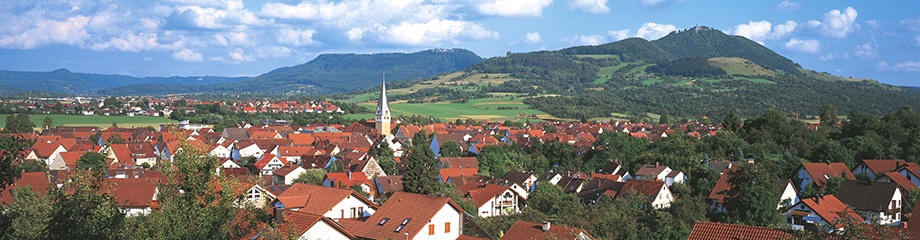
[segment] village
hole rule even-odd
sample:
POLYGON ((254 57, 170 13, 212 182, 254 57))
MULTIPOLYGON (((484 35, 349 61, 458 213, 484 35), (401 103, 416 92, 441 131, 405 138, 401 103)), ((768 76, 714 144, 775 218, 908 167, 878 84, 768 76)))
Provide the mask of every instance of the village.
MULTIPOLYGON (((696 139, 713 137, 720 133, 720 126, 700 123, 662 124, 619 122, 546 122, 509 126, 494 121, 471 125, 442 123, 423 125, 405 124, 390 116, 385 90, 381 90, 375 119, 349 124, 320 124, 296 126, 281 122, 245 123, 218 131, 206 124, 163 125, 158 128, 139 128, 59 126, 42 130, 40 134, 20 134, 15 137, 34 143, 23 154, 23 164, 30 162, 43 167, 40 171, 26 172, 0 195, 0 205, 13 202, 11 191, 29 186, 40 195, 71 180, 85 155, 95 153, 105 156, 104 171, 106 182, 112 183, 116 205, 127 217, 147 215, 159 209, 160 182, 164 176, 158 168, 172 162, 187 147, 216 158, 220 165, 212 171, 236 179, 242 184, 239 205, 259 208, 272 215, 278 228, 291 230, 301 239, 320 237, 324 239, 499 239, 594 239, 592 233, 580 228, 557 225, 550 221, 517 221, 499 237, 480 232, 476 238, 463 231, 476 223, 472 219, 519 214, 528 203, 528 196, 540 185, 554 185, 584 204, 601 204, 603 197, 611 199, 641 197, 644 210, 667 209, 676 199, 671 186, 687 184, 689 174, 659 163, 641 165, 635 172, 613 159, 593 171, 565 170, 531 172, 514 169, 500 173, 494 170, 484 176, 479 156, 483 149, 492 146, 554 142, 570 144, 579 155, 598 147, 597 140, 604 133, 625 134, 632 138, 653 141, 681 134, 696 139), (450 185, 463 200, 474 204, 475 212, 465 211, 454 198, 405 192, 403 179, 410 165, 404 160, 414 153, 408 150, 417 135, 429 135, 426 145, 436 158, 437 183, 450 185), (313 182, 302 180, 312 174, 313 182)), ((842 218, 866 225, 885 226, 911 236, 917 232, 903 220, 905 195, 920 186, 920 165, 902 160, 866 160, 851 169, 844 163, 801 163, 795 176, 789 176, 774 187, 776 209, 786 217, 784 229, 698 221, 690 233, 690 239, 705 239, 712 236, 739 236, 743 238, 792 238, 786 229, 816 231, 843 228, 842 218), (814 194, 815 188, 825 189, 829 184, 838 189, 835 194, 814 194)), ((729 209, 723 203, 738 196, 730 194, 732 173, 754 161, 711 160, 705 164, 720 175, 706 200, 710 214, 725 214, 729 209)), ((247 237, 258 240, 263 232, 254 231, 247 237)))

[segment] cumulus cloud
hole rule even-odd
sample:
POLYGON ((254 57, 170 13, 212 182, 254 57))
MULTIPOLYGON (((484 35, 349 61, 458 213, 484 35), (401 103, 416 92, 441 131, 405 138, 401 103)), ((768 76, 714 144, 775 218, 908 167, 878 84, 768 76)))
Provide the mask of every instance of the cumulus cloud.
POLYGON ((671 32, 676 31, 677 27, 673 25, 667 24, 662 24, 651 22, 647 22, 642 25, 636 32, 636 37, 640 37, 649 40, 654 40, 665 36, 671 32))
POLYGON ((570 39, 566 39, 574 45, 599 45, 605 43, 606 41, 605 37, 600 35, 576 35, 576 36, 570 39))
POLYGON ((277 35, 277 39, 278 43, 293 46, 304 46, 309 45, 314 43, 313 35, 317 32, 313 29, 307 29, 299 30, 291 28, 285 28, 278 31, 277 35))
POLYGON ((534 44, 542 42, 542 37, 540 33, 538 32, 529 32, 524 35, 523 42, 526 43, 530 44, 534 44))
POLYGON ((667 4, 667 0, 642 0, 641 3, 643 6, 650 7, 657 7, 664 6, 667 4))
POLYGON ((781 24, 774 25, 768 21, 763 20, 755 22, 751 21, 746 24, 741 24, 736 26, 731 30, 731 34, 743 36, 754 41, 761 42, 767 40, 773 40, 780 39, 789 35, 795 30, 797 23, 791 20, 781 24))
POLYGON ((864 59, 868 59, 877 57, 878 55, 878 45, 874 43, 870 42, 866 42, 866 43, 856 46, 856 47, 853 54, 857 57, 864 59))
POLYGON ((380 40, 386 42, 410 45, 429 45, 438 44, 444 42, 454 42, 457 38, 480 39, 491 39, 498 38, 498 33, 484 29, 480 25, 464 21, 444 20, 435 19, 424 23, 404 23, 387 29, 385 36, 380 40))
POLYGON ((181 51, 175 52, 171 55, 174 60, 189 62, 198 62, 203 61, 203 57, 202 54, 190 49, 182 49, 181 51))
POLYGON ((28 29, 13 35, 0 36, 0 47, 9 48, 26 49, 30 49, 47 44, 61 44, 81 46, 91 37, 85 30, 90 17, 79 15, 78 16, 70 17, 60 21, 54 20, 41 20, 28 26, 20 26, 28 29))
POLYGON ((835 9, 824 14, 821 21, 817 20, 812 20, 807 22, 806 25, 810 27, 819 33, 825 36, 837 38, 845 38, 852 32, 859 27, 856 21, 858 14, 856 10, 852 7, 848 7, 842 11, 835 9))
POLYGON ((608 13, 610 10, 607 4, 607 0, 575 0, 570 2, 569 6, 570 10, 575 10, 587 12, 592 13, 608 13))
POLYGON ((273 57, 277 58, 290 56, 293 54, 293 50, 283 46, 266 46, 262 47, 255 48, 255 55, 259 58, 264 58, 273 57))
POLYGON ((813 54, 818 52, 820 47, 820 42, 817 40, 804 40, 796 38, 792 38, 787 42, 785 43, 785 47, 790 50, 797 52, 804 53, 809 53, 813 54))
POLYGON ((904 61, 900 62, 890 65, 883 61, 877 64, 877 66, 880 70, 885 71, 908 72, 920 72, 920 61, 904 61))
POLYGON ((479 12, 485 15, 506 16, 506 17, 519 16, 537 17, 542 15, 543 9, 551 5, 553 0, 489 0, 480 3, 475 7, 479 12))
POLYGON ((782 1, 773 9, 780 11, 795 11, 800 9, 802 4, 798 3, 789 1, 782 1))
POLYGON ((920 35, 916 35, 913 40, 911 44, 911 45, 915 46, 920 47, 920 35))
POLYGON ((253 61, 256 59, 254 56, 246 54, 243 50, 242 48, 233 48, 228 54, 229 57, 232 63, 249 62, 253 61))
POLYGON ((630 30, 628 29, 622 29, 620 30, 616 30, 608 31, 607 34, 611 37, 613 41, 617 41, 631 37, 630 36, 630 30))

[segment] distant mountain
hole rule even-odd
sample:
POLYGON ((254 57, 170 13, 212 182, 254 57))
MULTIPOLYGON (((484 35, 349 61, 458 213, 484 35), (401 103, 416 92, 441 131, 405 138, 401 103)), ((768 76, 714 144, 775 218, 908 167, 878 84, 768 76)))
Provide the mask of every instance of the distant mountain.
POLYGON ((242 77, 216 77, 212 76, 190 77, 147 77, 141 78, 123 75, 89 74, 91 73, 74 73, 66 69, 60 69, 49 72, 0 71, 0 86, 4 86, 6 90, 0 92, 5 95, 10 92, 29 91, 43 91, 67 94, 89 94, 102 89, 140 84, 185 84, 200 85, 222 83, 244 80, 248 78, 242 77))
POLYGON ((157 85, 127 86, 100 91, 101 94, 142 95, 176 93, 242 93, 272 95, 288 94, 293 95, 305 95, 330 94, 362 90, 379 84, 384 73, 388 82, 430 78, 440 74, 459 71, 484 60, 474 53, 464 49, 436 49, 413 53, 346 54, 324 54, 304 64, 276 69, 262 75, 242 81, 199 86, 177 85, 157 85))
POLYGON ((525 103, 557 117, 570 118, 604 118, 616 115, 644 116, 649 113, 677 116, 720 116, 730 109, 745 115, 758 114, 771 107, 803 114, 817 114, 822 105, 833 104, 844 114, 854 110, 876 114, 892 112, 903 106, 920 107, 920 95, 913 89, 882 84, 874 80, 847 78, 805 69, 792 61, 755 42, 740 36, 730 36, 721 31, 706 27, 696 27, 673 32, 657 40, 651 41, 635 38, 594 46, 578 46, 555 51, 543 51, 511 54, 501 57, 491 58, 467 68, 464 78, 485 74, 506 74, 514 80, 487 88, 491 92, 514 92, 537 96, 525 99, 525 103))

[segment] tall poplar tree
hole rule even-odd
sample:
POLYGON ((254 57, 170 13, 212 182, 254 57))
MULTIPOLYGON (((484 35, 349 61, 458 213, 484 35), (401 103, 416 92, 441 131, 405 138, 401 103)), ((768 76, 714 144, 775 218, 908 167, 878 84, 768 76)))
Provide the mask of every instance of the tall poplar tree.
POLYGON ((409 156, 407 160, 407 169, 402 179, 404 185, 403 190, 407 192, 423 194, 431 194, 438 190, 438 178, 437 159, 430 147, 431 138, 423 129, 413 137, 412 145, 409 149, 409 156))

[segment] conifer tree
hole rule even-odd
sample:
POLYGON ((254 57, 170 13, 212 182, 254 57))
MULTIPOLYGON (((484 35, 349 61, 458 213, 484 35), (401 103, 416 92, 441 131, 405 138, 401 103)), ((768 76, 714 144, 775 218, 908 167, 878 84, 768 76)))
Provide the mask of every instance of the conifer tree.
POLYGON ((436 192, 439 184, 437 177, 438 171, 436 162, 437 160, 429 146, 431 139, 423 129, 413 137, 413 145, 409 150, 409 156, 407 160, 407 169, 402 179, 404 184, 403 190, 407 192, 423 194, 430 194, 436 192))

